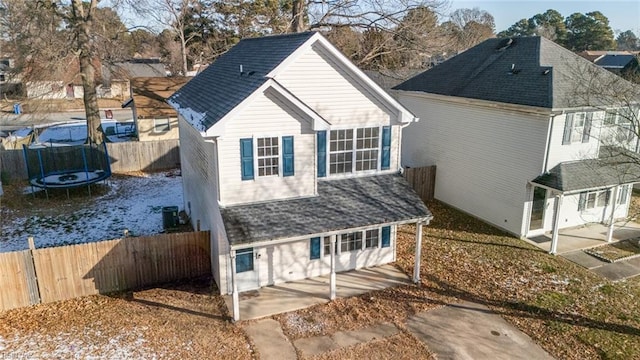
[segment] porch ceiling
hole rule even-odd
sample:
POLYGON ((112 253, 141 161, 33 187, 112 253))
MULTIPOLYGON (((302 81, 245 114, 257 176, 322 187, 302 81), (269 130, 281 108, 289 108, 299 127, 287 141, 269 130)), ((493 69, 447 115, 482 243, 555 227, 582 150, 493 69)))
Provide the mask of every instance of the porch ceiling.
POLYGON ((432 217, 430 211, 402 176, 397 174, 391 174, 336 180, 318 181, 318 195, 314 197, 301 198, 227 207, 221 210, 228 239, 232 245, 304 236, 380 224, 418 220, 432 217))
POLYGON ((603 157, 596 159, 590 159, 560 163, 547 172, 535 178, 532 182, 537 184, 563 192, 571 192, 591 189, 611 187, 617 185, 635 183, 640 182, 640 160, 636 154, 632 155, 619 153, 614 156, 603 157))

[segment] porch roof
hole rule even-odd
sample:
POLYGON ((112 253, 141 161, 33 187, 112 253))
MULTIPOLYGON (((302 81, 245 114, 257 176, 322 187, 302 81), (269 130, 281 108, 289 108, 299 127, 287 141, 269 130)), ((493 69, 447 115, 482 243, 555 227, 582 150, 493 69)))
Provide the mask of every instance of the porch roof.
POLYGON ((610 187, 623 184, 628 184, 640 182, 640 162, 637 156, 632 158, 627 156, 620 155, 612 157, 574 161, 560 163, 547 172, 535 178, 532 182, 543 186, 557 190, 563 193, 610 187))
POLYGON ((233 245, 246 244, 262 241, 317 235, 329 232, 380 224, 415 221, 432 218, 431 213, 419 197, 400 174, 391 174, 335 180, 318 181, 317 187, 318 195, 313 197, 300 198, 226 207, 221 209, 222 216, 229 243, 233 245))

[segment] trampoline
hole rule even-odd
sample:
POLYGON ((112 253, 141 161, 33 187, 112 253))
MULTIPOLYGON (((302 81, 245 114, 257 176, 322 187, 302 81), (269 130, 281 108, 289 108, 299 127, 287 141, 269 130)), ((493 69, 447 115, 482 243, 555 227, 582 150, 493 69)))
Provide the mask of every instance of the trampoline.
POLYGON ((86 185, 91 196, 91 184, 105 180, 111 176, 111 169, 106 144, 92 144, 50 147, 38 145, 27 146, 23 144, 23 149, 30 186, 45 189, 48 198, 48 189, 66 189, 69 197, 68 189, 86 185))

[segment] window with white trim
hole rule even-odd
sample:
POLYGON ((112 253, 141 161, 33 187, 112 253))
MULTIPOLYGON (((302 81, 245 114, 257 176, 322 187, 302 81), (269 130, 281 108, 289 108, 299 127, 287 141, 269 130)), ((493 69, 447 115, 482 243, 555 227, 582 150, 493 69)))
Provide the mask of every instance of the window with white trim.
POLYGON ((372 128, 361 128, 356 130, 356 171, 373 170, 377 170, 379 145, 379 135, 380 129, 376 127, 372 128))
POLYGON ((153 121, 153 132, 156 133, 164 133, 170 131, 171 128, 170 123, 170 119, 168 118, 160 118, 158 119, 154 118, 153 121))
POLYGON ((329 140, 329 174, 336 174, 351 173, 359 171, 378 170, 380 145, 380 127, 370 127, 367 128, 331 130, 329 140))
MULTIPOLYGON (((325 256, 329 256, 330 254, 330 247, 331 237, 329 236, 325 236, 324 239, 324 254, 325 256)), ((335 253, 337 256, 338 252, 338 243, 339 243, 338 239, 336 239, 335 248, 335 253)))
POLYGON ((258 176, 267 176, 278 175, 279 171, 279 156, 278 137, 269 137, 265 138, 257 138, 257 160, 258 176))
POLYGON ((340 239, 340 248, 341 252, 353 251, 362 250, 362 231, 357 232, 349 233, 345 234, 341 234, 340 239))
POLYGON ((586 210, 597 208, 601 208, 607 206, 609 202, 610 192, 609 190, 599 190, 601 191, 584 192, 580 194, 579 203, 579 211, 586 210))
POLYGON ((373 230, 366 230, 365 235, 365 248, 378 248, 379 244, 379 229, 375 229, 373 230))
POLYGON ((620 188, 617 200, 618 205, 619 204, 626 204, 628 198, 631 185, 622 185, 620 188))
POLYGON ((578 142, 582 142, 583 136, 586 117, 586 113, 575 113, 573 119, 573 124, 571 132, 571 143, 578 142))
POLYGON ((329 150, 330 154, 329 161, 330 174, 352 173, 353 164, 353 129, 347 129, 345 130, 332 130, 330 133, 330 145, 329 150))

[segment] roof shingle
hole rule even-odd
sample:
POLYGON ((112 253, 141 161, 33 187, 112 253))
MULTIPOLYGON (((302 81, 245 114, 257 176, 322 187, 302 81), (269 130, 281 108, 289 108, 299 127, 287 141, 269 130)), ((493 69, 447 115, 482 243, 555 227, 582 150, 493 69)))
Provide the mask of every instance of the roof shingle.
POLYGON ((203 118, 186 118, 195 128, 204 132, 212 126, 268 80, 265 76, 310 38, 314 35, 313 31, 304 33, 270 36, 242 40, 169 98, 168 102, 178 110, 185 109, 192 113, 202 114, 203 118))
POLYGON ((221 210, 228 239, 231 244, 240 244, 310 235, 371 225, 431 218, 431 213, 403 177, 397 174, 391 174, 338 180, 318 181, 318 196, 227 207, 221 210))

